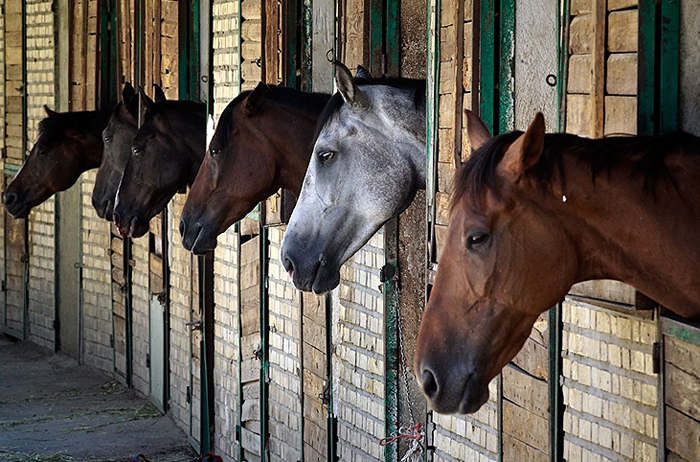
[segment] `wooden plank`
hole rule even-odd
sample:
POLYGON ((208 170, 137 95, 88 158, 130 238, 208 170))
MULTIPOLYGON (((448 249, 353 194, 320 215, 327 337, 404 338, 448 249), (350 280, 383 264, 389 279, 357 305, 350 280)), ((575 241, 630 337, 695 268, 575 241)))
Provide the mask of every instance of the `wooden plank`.
MULTIPOLYGON (((304 367, 303 372, 304 380, 314 380, 318 379, 319 383, 322 383, 326 375, 325 365, 326 361, 325 353, 305 344, 304 347, 304 367)), ((321 393, 321 389, 316 390, 312 385, 312 389, 318 394, 321 393)))
POLYGON ((609 135, 618 134, 635 135, 637 131, 637 100, 636 96, 605 96, 605 121, 604 134, 609 135))
POLYGON ((694 375, 688 373, 676 367, 672 364, 666 362, 664 378, 665 390, 665 402, 672 407, 697 420, 700 419, 700 378, 694 375))
POLYGON ((700 378, 700 363, 697 358, 700 358, 700 347, 669 336, 664 336, 664 351, 665 361, 690 374, 700 378))
POLYGON ((583 136, 592 136, 590 121, 593 115, 591 98, 587 95, 581 95, 571 94, 566 97, 567 101, 566 110, 566 132, 583 136))
POLYGON ((325 351, 326 341, 326 330, 325 323, 320 323, 315 319, 311 319, 303 315, 302 319, 304 332, 304 343, 313 347, 321 351, 325 351))
POLYGON ((549 387, 547 382, 522 372, 511 366, 508 366, 503 369, 503 396, 507 399, 521 407, 528 410, 545 419, 548 419, 549 413, 549 387))
POLYGON ((244 449, 260 457, 260 435, 253 432, 242 426, 241 431, 241 444, 244 449))
POLYGON ((638 0, 609 0, 607 5, 608 11, 612 11, 617 10, 630 8, 638 5, 638 0))
POLYGON ((512 362, 533 376, 544 380, 548 380, 549 368, 548 364, 549 358, 549 354, 548 349, 531 338, 528 338, 523 347, 513 360, 512 362))
POLYGON ((635 295, 634 297, 634 289, 630 286, 617 281, 609 280, 595 280, 576 284, 571 288, 570 293, 576 295, 614 302, 634 306, 635 295))
POLYGON ((591 90, 591 75, 592 71, 591 66, 591 55, 589 54, 571 55, 569 59, 567 87, 567 93, 586 94, 590 94, 591 90))
POLYGON ((569 54, 575 55, 578 54, 590 54, 593 47, 594 36, 593 35, 593 20, 591 14, 582 14, 575 17, 570 24, 569 47, 569 54))
POLYGON ((666 409, 666 429, 665 431, 667 448, 684 458, 688 460, 697 460, 697 457, 700 452, 700 422, 693 419, 672 408, 667 406, 666 409))
POLYGON ((259 381, 257 382, 252 382, 246 384, 242 386, 243 391, 242 395, 244 400, 255 399, 260 399, 260 385, 259 381))
POLYGON ((246 383, 258 381, 260 377, 260 362, 255 359, 244 359, 241 363, 241 382, 246 383))
POLYGON ((637 95, 637 53, 615 53, 608 56, 606 90, 609 95, 637 95))
POLYGON ((450 216, 449 211, 450 194, 438 191, 435 195, 436 207, 436 223, 443 225, 448 225, 450 216))
POLYGON ((320 296, 309 292, 302 292, 302 303, 303 315, 308 317, 325 326, 326 309, 325 311, 325 295, 320 296))
POLYGON ((612 53, 627 52, 636 52, 638 44, 638 9, 630 9, 632 10, 618 11, 610 13, 608 19, 608 51, 612 53))
POLYGON ((241 410, 241 421, 244 422, 251 420, 260 420, 260 404, 259 400, 244 400, 241 410))
POLYGON ((547 462, 549 458, 547 453, 538 450, 518 440, 507 434, 503 434, 503 460, 506 461, 529 462, 547 462))
POLYGON ((592 71, 591 92, 591 101, 592 117, 590 120, 591 127, 590 132, 593 138, 598 138, 602 137, 604 133, 605 103, 604 97, 605 79, 605 61, 606 51, 605 42, 606 38, 605 34, 606 28, 606 0, 593 0, 592 29, 594 36, 591 51, 591 67, 592 71))
POLYGON ((506 400, 503 403, 503 429, 504 433, 510 435, 519 440, 525 442, 534 448, 544 452, 548 451, 549 445, 548 420, 537 415, 506 400))

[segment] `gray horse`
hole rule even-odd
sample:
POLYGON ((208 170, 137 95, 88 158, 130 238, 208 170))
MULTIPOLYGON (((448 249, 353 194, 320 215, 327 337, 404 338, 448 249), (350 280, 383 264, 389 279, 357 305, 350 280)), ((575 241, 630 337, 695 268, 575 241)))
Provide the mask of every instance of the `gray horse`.
POLYGON ((297 288, 319 294, 331 290, 339 284, 341 266, 375 234, 382 225, 408 207, 418 189, 425 189, 426 170, 425 81, 402 79, 370 80, 367 73, 360 73, 355 81, 344 64, 336 64, 336 83, 339 91, 330 100, 319 120, 318 133, 297 205, 290 219, 281 250, 281 259, 297 288))

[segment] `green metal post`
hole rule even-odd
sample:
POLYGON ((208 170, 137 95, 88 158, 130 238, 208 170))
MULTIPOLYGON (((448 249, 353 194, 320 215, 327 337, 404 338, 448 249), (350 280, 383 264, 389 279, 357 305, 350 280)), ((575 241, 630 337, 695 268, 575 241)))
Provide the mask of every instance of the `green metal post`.
POLYGON ((480 30, 481 34, 479 39, 480 47, 480 54, 479 58, 480 66, 480 105, 479 109, 480 117, 493 134, 497 126, 498 119, 496 111, 496 103, 495 98, 498 72, 495 64, 499 62, 498 51, 498 23, 496 15, 497 7, 497 0, 481 0, 480 30))
POLYGON ((494 99, 498 98, 499 102, 498 119, 498 129, 500 133, 506 132, 514 129, 514 102, 515 62, 515 0, 500 0, 499 4, 500 14, 500 48, 499 52, 500 66, 497 72, 500 74, 499 83, 494 99))
POLYGON ((659 90, 661 99, 659 129, 662 133, 680 128, 679 113, 679 90, 680 68, 680 0, 661 0, 661 16, 660 20, 661 26, 660 35, 659 90))
POLYGON ((658 100, 657 95, 656 64, 658 48, 656 42, 656 28, 658 16, 657 4, 655 0, 639 0, 638 12, 639 24, 638 53, 638 90, 637 94, 638 110, 638 121, 637 132, 641 135, 652 135, 658 132, 657 115, 658 100))
POLYGON ((268 241, 268 229, 261 225, 260 228, 259 247, 260 263, 260 333, 261 341, 260 348, 261 354, 260 385, 260 445, 261 457, 263 461, 267 461, 267 448, 269 429, 268 421, 269 411, 268 405, 269 389, 268 383, 269 373, 269 353, 268 349, 269 341, 269 319, 268 304, 269 300, 268 281, 269 248, 268 241))

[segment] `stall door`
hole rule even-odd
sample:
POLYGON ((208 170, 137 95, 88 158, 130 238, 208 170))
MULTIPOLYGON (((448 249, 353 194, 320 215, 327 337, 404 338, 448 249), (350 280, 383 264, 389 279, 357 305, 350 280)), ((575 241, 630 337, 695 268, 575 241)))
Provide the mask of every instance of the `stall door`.
POLYGON ((149 369, 149 395, 151 402, 163 412, 165 411, 167 350, 166 346, 168 339, 165 326, 168 314, 166 308, 168 300, 167 256, 167 242, 165 238, 168 229, 163 227, 167 222, 167 212, 164 211, 151 221, 148 235, 149 243, 149 292, 150 298, 149 321, 149 355, 147 361, 149 369))
POLYGON ((250 461, 261 460, 261 415, 260 408, 262 391, 260 383, 262 351, 261 335, 260 264, 260 235, 255 235, 241 236, 240 257, 240 353, 241 357, 240 374, 241 407, 240 412, 240 442, 244 459, 250 461))
MULTIPOLYGON (((4 332, 19 340, 24 340, 26 336, 26 322, 28 270, 28 252, 26 236, 26 220, 17 220, 4 211, 5 229, 5 279, 4 283, 5 297, 5 327, 4 332)), ((6 178, 7 183, 13 178, 6 178)))

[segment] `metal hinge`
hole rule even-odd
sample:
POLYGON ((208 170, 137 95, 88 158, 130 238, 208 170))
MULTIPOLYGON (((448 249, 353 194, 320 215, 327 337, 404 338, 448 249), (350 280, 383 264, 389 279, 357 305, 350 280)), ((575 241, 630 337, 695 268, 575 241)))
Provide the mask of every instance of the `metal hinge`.
POLYGON ((190 403, 191 401, 191 391, 190 386, 187 386, 186 389, 186 403, 190 403))
POLYGON ((149 368, 151 367, 151 362, 150 355, 148 352, 146 355, 146 367, 149 368))
POLYGON ((1 291, 4 292, 7 290, 7 282, 4 280, 2 280, 0 284, 1 288, 1 291))
POLYGON ((658 374, 661 372, 661 345, 658 341, 653 344, 652 353, 653 369, 653 373, 658 374))
POLYGON ((323 386, 322 392, 318 395, 324 405, 328 405, 330 402, 330 382, 328 381, 324 381, 323 386))
POLYGON ((23 263, 25 263, 29 261, 29 254, 27 253, 22 253, 21 258, 20 256, 20 261, 23 263))

